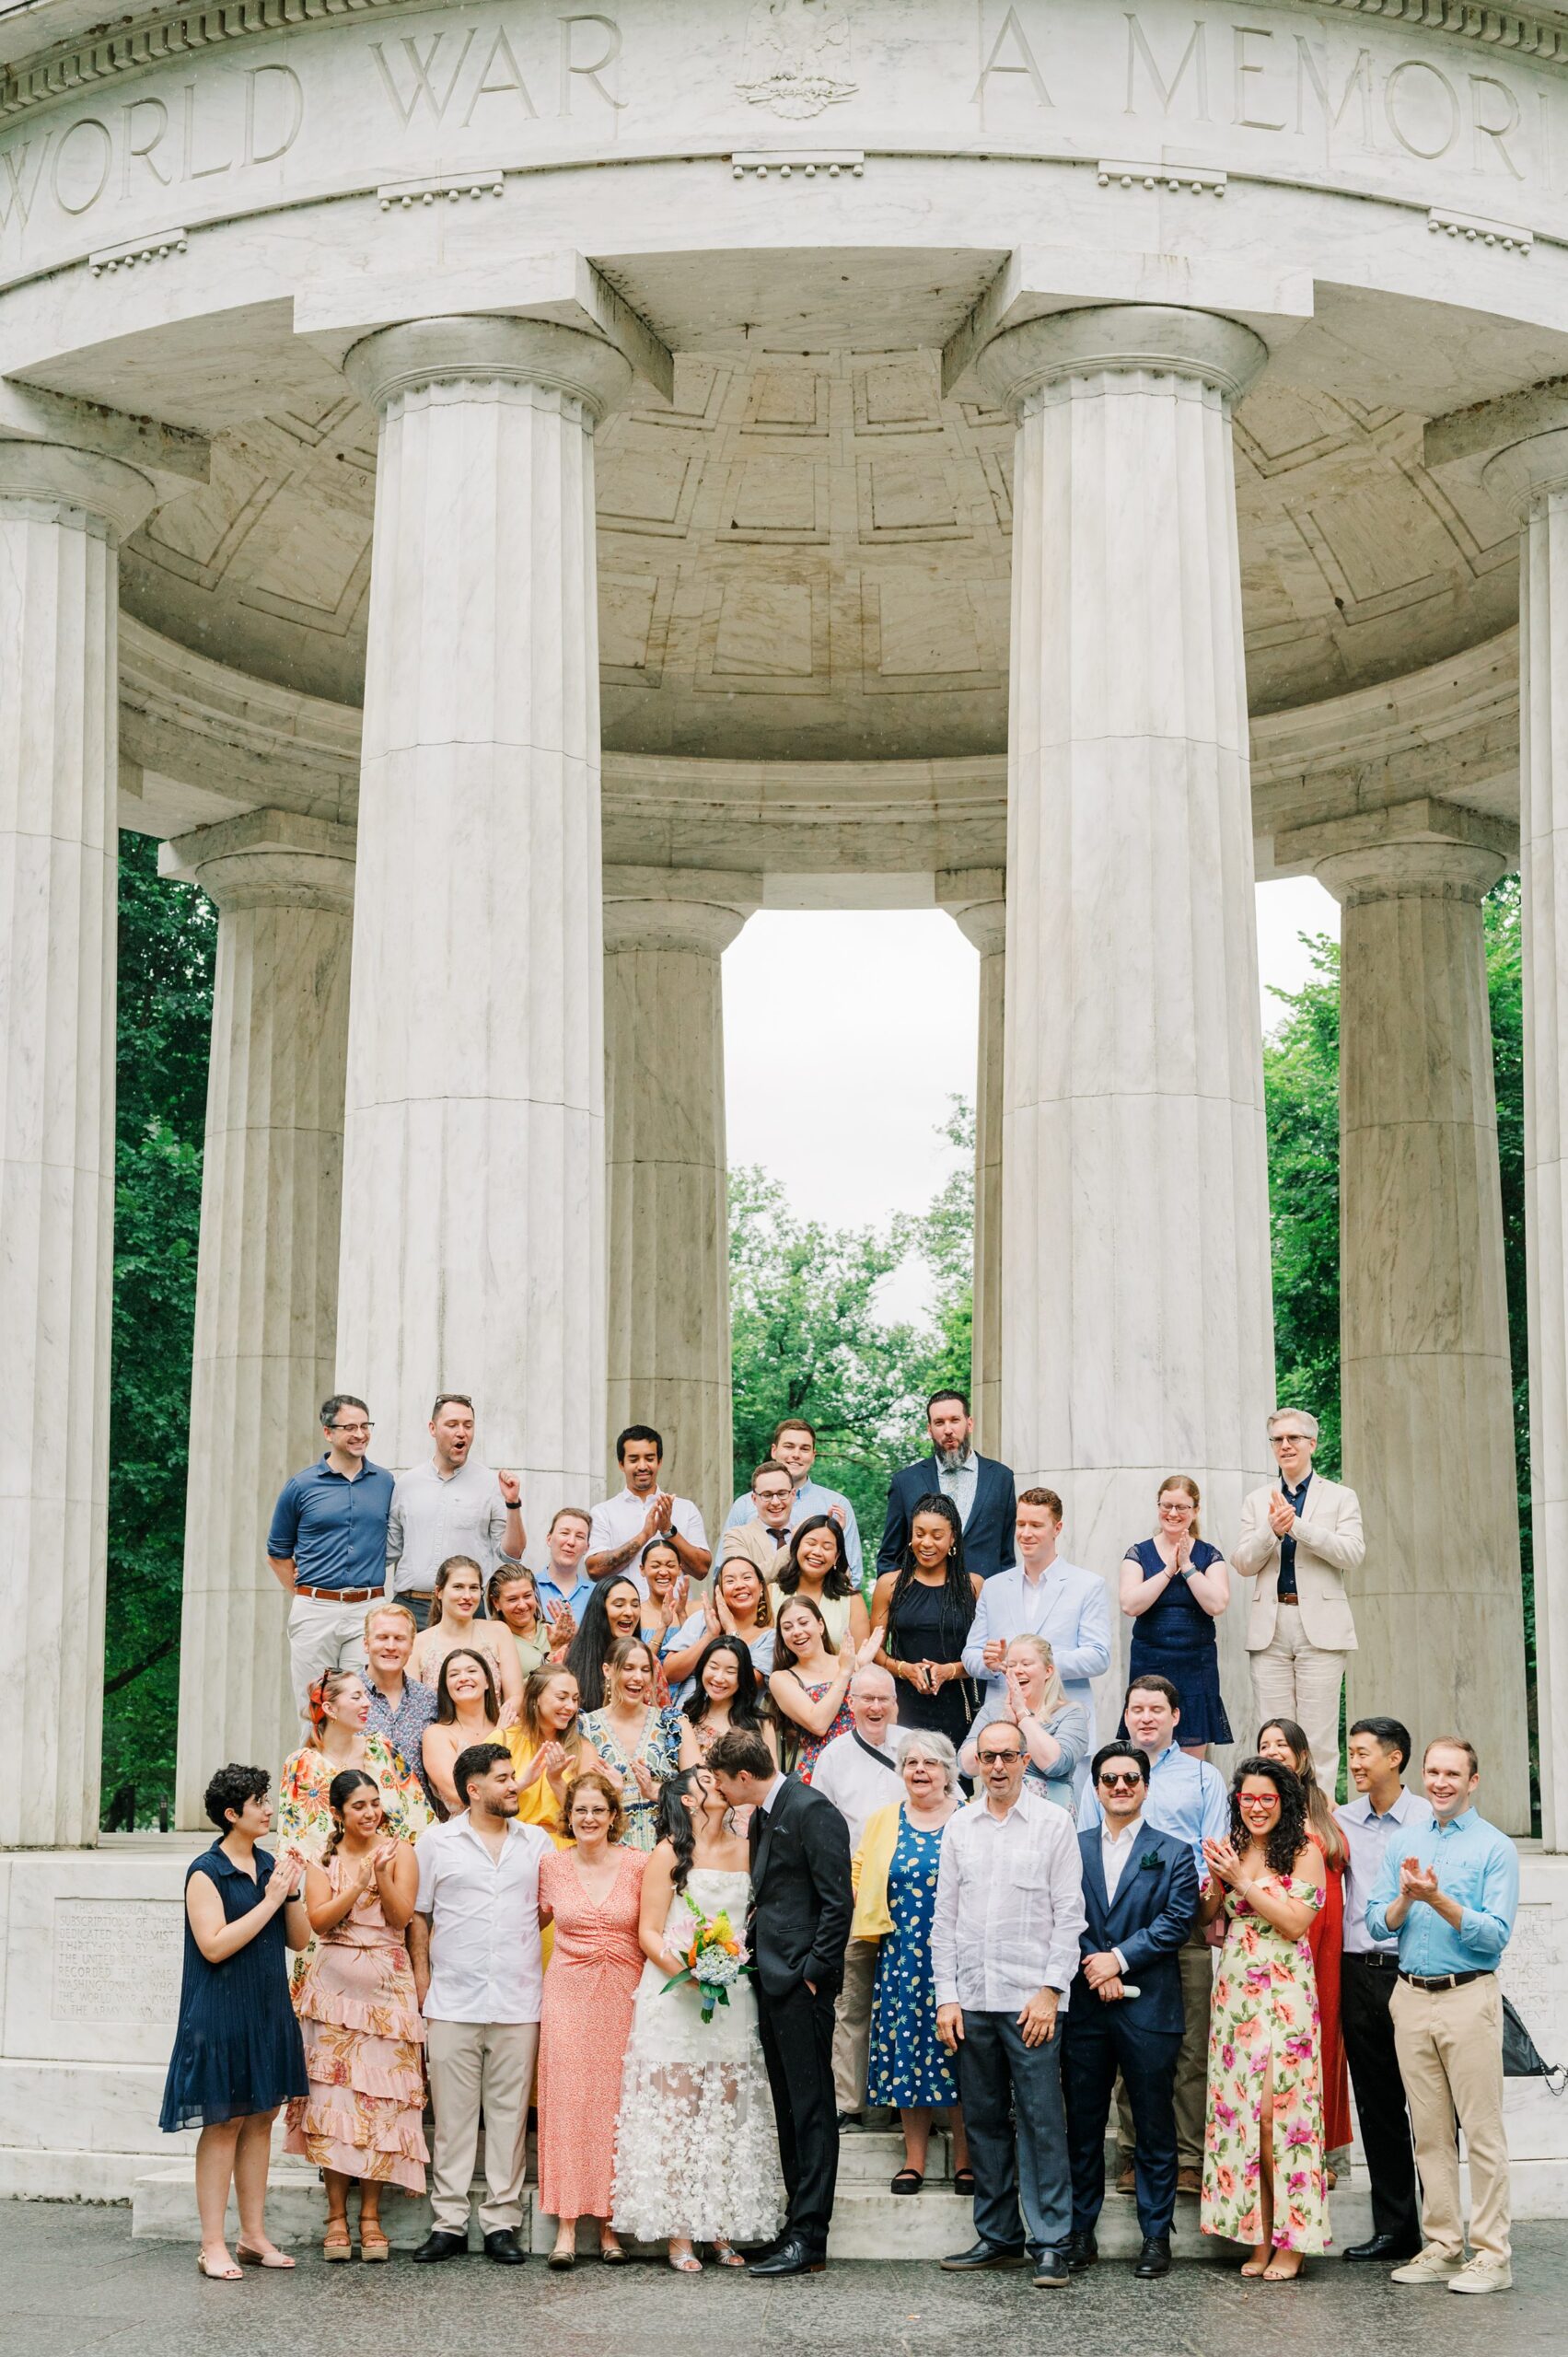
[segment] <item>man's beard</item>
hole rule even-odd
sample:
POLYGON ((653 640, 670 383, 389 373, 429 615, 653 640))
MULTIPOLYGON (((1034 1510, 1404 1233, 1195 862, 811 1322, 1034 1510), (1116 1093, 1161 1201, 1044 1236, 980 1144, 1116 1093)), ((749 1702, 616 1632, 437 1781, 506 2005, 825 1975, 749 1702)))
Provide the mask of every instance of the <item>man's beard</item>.
POLYGON ((939 1468, 942 1471, 952 1473, 961 1469, 969 1455, 969 1445, 967 1441, 958 1447, 950 1449, 935 1446, 935 1453, 939 1468))

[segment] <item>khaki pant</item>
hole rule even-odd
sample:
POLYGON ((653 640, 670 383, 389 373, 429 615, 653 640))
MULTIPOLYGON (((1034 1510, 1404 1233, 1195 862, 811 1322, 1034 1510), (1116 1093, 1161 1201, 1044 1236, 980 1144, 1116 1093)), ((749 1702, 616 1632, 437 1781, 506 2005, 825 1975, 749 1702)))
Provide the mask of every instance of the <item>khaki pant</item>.
POLYGON ((1341 1695, 1348 1656, 1345 1652, 1322 1650, 1310 1644, 1303 1634, 1300 1608, 1285 1604, 1278 1608, 1274 1636, 1267 1647, 1249 1655, 1256 1721, 1241 1740, 1240 1750, 1251 1751, 1259 1728, 1272 1717, 1293 1718, 1306 1733, 1318 1782, 1332 1806, 1339 1772, 1341 1695))
POLYGON ((1411 2120, 1420 2182, 1423 2242, 1457 2258, 1463 2257, 1465 2239, 1455 2120, 1463 2131, 1470 2174, 1471 2209, 1469 2237, 1474 2253, 1504 2264, 1510 2258, 1510 2186, 1508 2151, 1503 2116, 1502 1997, 1496 1975, 1489 1973, 1457 1989, 1424 1991, 1400 1979, 1390 2000, 1396 2050, 1411 2120))
MULTIPOLYGON (((1184 2030, 1177 2068, 1173 2099, 1178 2140, 1179 2168, 1202 2170, 1204 2155, 1208 2048, 1213 1994, 1214 1953, 1202 1936, 1194 1934, 1184 1944, 1178 1956, 1183 1995, 1184 2030)), ((1134 2147, 1134 2130, 1131 2106, 1124 2083, 1117 2077, 1118 2146, 1124 2165, 1132 2162, 1134 2147)))
POLYGON ((482 2107, 486 2194, 478 2211, 482 2234, 519 2226, 521 2220, 521 2197, 525 2176, 527 2117, 539 2035, 538 2023, 488 2025, 428 2020, 426 2052, 435 2128, 429 2189, 435 2227, 466 2235, 482 2107))
POLYGON ((843 1981, 837 2003, 832 2060, 836 2106, 840 2111, 860 2112, 865 2104, 873 1991, 879 1943, 852 1937, 845 1951, 843 1981))
POLYGON ((363 1601, 349 1607, 317 1598, 296 1597, 289 1608, 287 1624, 291 1690, 302 1719, 306 1714, 309 1688, 330 1669, 343 1667, 363 1672, 367 1663, 363 1633, 366 1615, 370 1607, 363 1601))

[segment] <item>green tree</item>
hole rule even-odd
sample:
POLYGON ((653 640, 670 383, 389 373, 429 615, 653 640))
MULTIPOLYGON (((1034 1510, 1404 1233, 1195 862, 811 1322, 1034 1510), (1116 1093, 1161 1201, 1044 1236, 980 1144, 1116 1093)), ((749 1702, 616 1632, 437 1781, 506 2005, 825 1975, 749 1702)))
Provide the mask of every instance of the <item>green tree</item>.
POLYGON ((204 1113, 215 937, 215 911, 202 892, 158 877, 155 841, 125 832, 120 837, 116 1159, 109 1541, 102 1792, 114 1821, 153 1821, 172 1801, 189 1409, 204 1113))

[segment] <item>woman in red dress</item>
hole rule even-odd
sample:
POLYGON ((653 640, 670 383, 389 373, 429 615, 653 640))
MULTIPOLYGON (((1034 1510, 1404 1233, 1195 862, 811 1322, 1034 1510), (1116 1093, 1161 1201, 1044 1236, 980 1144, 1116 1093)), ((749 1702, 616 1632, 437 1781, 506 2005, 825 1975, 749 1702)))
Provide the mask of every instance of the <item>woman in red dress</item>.
POLYGON ((565 1846, 540 1863, 540 1915, 553 1920, 554 1940, 544 1981, 537 2088, 539 2207, 557 2221, 556 2241, 548 2264, 556 2270, 575 2266, 578 2217, 598 2221, 600 2260, 619 2264, 625 2256, 610 2223, 616 2128, 623 2063, 644 1960, 638 1932, 645 1854, 621 1843, 622 1803, 606 1771, 598 1764, 585 1767, 567 1789, 563 1810, 565 1846))
MULTIPOLYGON (((1320 2021, 1324 2154, 1348 2152, 1353 2141, 1348 2070, 1341 2024, 1341 1967, 1343 1918, 1343 1877, 1349 1848, 1315 1774, 1307 1738, 1299 1724, 1283 1718, 1267 1721, 1259 1733, 1258 1753, 1295 1771, 1306 1791, 1309 1836, 1325 1859, 1325 1898, 1311 1925, 1308 1941, 1317 1983, 1320 2021)), ((1326 2185, 1332 2190, 1337 2173, 1330 2162, 1326 2170, 1326 2185)))

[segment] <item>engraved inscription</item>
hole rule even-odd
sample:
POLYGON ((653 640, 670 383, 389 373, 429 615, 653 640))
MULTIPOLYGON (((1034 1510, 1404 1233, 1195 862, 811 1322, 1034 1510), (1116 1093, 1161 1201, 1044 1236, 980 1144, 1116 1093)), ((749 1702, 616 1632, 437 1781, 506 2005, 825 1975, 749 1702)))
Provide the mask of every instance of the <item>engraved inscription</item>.
POLYGON ((51 2016, 57 2021, 172 2024, 178 2012, 183 1945, 183 1908, 179 1900, 59 1898, 53 1904, 51 2016))

